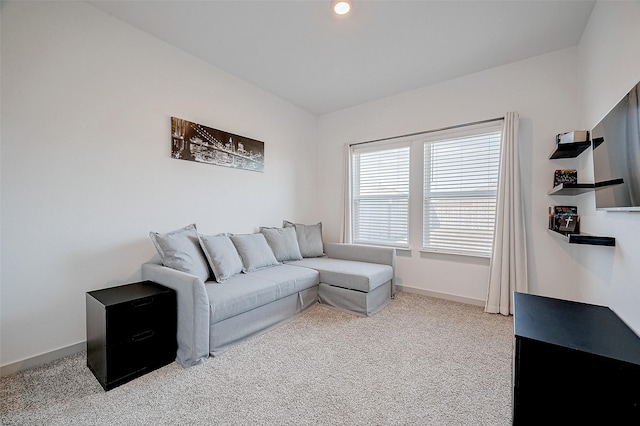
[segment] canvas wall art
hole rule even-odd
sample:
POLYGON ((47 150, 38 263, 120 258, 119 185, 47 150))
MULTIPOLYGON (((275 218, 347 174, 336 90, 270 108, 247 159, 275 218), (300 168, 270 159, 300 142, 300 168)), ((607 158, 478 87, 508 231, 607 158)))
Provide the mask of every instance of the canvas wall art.
POLYGON ((172 158, 247 170, 264 172, 264 143, 253 139, 233 134, 175 117, 171 117, 172 158))

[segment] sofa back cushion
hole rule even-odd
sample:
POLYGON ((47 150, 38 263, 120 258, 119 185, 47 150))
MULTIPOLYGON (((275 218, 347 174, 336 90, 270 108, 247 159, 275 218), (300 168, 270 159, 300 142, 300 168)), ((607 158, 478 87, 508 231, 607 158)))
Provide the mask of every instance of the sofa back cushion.
POLYGON ((313 225, 309 225, 294 223, 285 220, 283 223, 283 227, 293 227, 295 230, 298 243, 301 254, 304 258, 313 257, 321 257, 324 253, 322 235, 322 222, 313 225))
POLYGON ((226 234, 211 236, 199 235, 200 244, 205 254, 209 264, 213 272, 216 282, 221 283, 242 271, 243 267, 242 261, 232 241, 226 234))
POLYGON ((273 252, 276 259, 280 262, 299 260, 303 258, 300 251, 296 235, 295 228, 291 227, 281 228, 275 228, 261 227, 260 232, 264 235, 267 242, 273 252))
POLYGON ((230 238, 242 260, 243 272, 251 272, 263 268, 277 265, 279 264, 267 242, 263 234, 258 233, 254 234, 241 234, 231 235, 230 238))
POLYGON ((157 250, 160 256, 164 266, 194 275, 204 281, 208 281, 210 274, 210 270, 204 253, 199 243, 197 230, 194 223, 183 228, 163 234, 155 232, 150 232, 149 235, 157 250))

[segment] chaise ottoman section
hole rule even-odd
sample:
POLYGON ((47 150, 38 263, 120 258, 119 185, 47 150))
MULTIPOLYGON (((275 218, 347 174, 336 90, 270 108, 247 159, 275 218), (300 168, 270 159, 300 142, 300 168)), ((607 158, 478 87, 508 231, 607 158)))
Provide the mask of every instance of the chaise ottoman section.
POLYGON ((383 308, 391 299, 391 285, 394 273, 391 265, 325 257, 308 258, 290 263, 299 266, 304 266, 318 271, 320 276, 319 301, 324 304, 359 314, 369 316, 373 315, 383 308))

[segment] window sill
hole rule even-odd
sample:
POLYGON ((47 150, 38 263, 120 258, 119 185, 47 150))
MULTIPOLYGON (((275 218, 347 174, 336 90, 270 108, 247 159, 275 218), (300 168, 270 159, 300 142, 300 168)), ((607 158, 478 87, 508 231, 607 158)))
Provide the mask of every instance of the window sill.
POLYGON ((448 258, 451 260, 457 260, 474 263, 484 264, 486 263, 488 265, 490 261, 490 256, 484 255, 466 253, 450 251, 438 251, 423 249, 419 250, 421 258, 440 258, 444 259, 448 258))

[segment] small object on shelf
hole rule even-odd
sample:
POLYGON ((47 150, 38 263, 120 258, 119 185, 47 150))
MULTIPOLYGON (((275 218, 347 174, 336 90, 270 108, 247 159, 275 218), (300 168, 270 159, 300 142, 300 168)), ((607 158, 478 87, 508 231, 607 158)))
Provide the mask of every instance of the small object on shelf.
POLYGON ((577 206, 554 206, 549 208, 549 229, 564 234, 575 233, 579 233, 579 218, 577 214, 577 206))
POLYGON ((554 187, 560 184, 576 184, 578 179, 577 176, 577 169, 557 169, 554 173, 554 180, 553 185, 554 187))
POLYGON ((579 215, 567 214, 569 215, 564 215, 560 217, 560 222, 558 232, 565 234, 573 234, 578 233, 579 225, 579 215))
POLYGON ((577 130, 573 131, 564 133, 556 135, 556 143, 559 144, 575 143, 580 142, 585 142, 589 141, 589 132, 585 130, 577 130))

